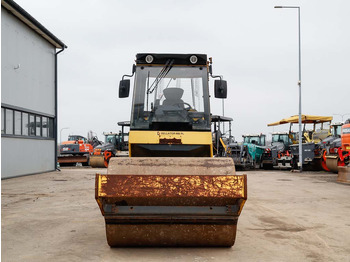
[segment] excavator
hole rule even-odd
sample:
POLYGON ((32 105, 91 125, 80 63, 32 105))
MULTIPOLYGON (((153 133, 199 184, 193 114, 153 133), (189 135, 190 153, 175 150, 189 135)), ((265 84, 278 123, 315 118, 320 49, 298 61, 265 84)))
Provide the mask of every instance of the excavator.
POLYGON ((88 138, 84 137, 80 135, 69 135, 68 140, 61 143, 59 147, 59 151, 60 155, 58 157, 58 163, 62 166, 71 166, 80 163, 84 166, 89 166, 89 154, 94 151, 92 150, 97 146, 101 144, 96 135, 94 136, 93 132, 89 130, 88 138))
POLYGON ((212 59, 203 54, 176 54, 138 53, 131 75, 124 75, 119 86, 119 98, 129 97, 130 87, 130 79, 123 78, 135 76, 134 81, 129 138, 129 157, 123 158, 119 157, 111 158, 107 170, 107 174, 96 174, 95 185, 95 198, 105 220, 107 243, 112 247, 135 246, 215 246, 230 247, 234 245, 238 218, 247 199, 247 175, 236 175, 234 164, 232 158, 224 157, 213 157, 209 86, 209 77, 219 78, 214 80, 214 93, 216 98, 223 99, 227 97, 227 82, 220 76, 212 75, 212 59))

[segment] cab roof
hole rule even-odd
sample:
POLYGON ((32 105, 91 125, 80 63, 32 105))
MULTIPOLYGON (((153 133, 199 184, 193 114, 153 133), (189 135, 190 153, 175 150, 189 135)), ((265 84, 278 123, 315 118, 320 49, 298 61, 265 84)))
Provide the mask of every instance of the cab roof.
POLYGON ((137 65, 141 64, 158 65, 165 65, 168 61, 169 60, 174 60, 172 65, 193 65, 191 66, 200 65, 207 65, 207 55, 205 54, 172 54, 146 53, 138 53, 136 56, 136 63, 137 65), (190 57, 192 56, 196 56, 198 61, 194 64, 190 62, 190 57), (149 54, 153 57, 153 61, 150 63, 146 62, 146 58, 149 54))
MULTIPOLYGON (((301 118, 302 119, 302 123, 307 124, 309 123, 314 124, 327 122, 331 122, 333 118, 334 117, 328 116, 324 116, 306 115, 302 115, 301 118)), ((284 124, 289 123, 298 123, 299 119, 299 115, 295 115, 281 120, 280 121, 268 124, 267 126, 275 126, 284 124)))
POLYGON ((233 121, 233 119, 229 117, 222 116, 216 115, 212 115, 211 118, 211 122, 229 122, 233 121))
POLYGON ((242 137, 258 137, 267 136, 264 134, 244 134, 246 135, 242 135, 242 137))

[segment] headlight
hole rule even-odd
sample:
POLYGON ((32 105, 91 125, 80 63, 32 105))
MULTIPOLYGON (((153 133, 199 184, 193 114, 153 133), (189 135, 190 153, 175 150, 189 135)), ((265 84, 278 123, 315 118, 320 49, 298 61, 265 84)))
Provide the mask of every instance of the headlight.
POLYGON ((153 56, 151 55, 147 55, 145 59, 146 62, 148 63, 152 63, 153 61, 153 56))
POLYGON ((196 64, 198 60, 198 58, 194 55, 193 54, 190 58, 190 62, 193 64, 196 64))

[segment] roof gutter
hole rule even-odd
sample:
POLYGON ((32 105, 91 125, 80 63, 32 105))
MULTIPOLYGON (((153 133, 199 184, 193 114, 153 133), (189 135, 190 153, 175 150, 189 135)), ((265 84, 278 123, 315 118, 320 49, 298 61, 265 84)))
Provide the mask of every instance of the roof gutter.
POLYGON ((58 156, 57 152, 58 142, 58 101, 58 54, 59 54, 64 51, 66 46, 64 45, 62 49, 59 51, 55 53, 55 96, 55 112, 54 125, 54 129, 55 149, 55 159, 54 161, 55 165, 54 169, 60 170, 58 167, 58 156))
POLYGON ((33 17, 21 7, 16 3, 12 0, 1 0, 1 5, 9 11, 24 23, 45 39, 54 46, 59 49, 63 49, 68 47, 67 46, 47 29, 33 17))

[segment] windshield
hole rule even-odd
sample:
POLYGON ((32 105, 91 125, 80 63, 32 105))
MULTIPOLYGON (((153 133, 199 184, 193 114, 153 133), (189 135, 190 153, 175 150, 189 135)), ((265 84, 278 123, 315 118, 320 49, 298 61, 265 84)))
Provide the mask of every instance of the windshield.
POLYGON ((350 127, 344 127, 342 130, 342 134, 350 134, 350 127))
POLYGON ((136 72, 132 114, 131 121, 131 129, 172 130, 210 130, 209 111, 209 100, 207 74, 206 67, 179 67, 175 66, 171 68, 164 73, 164 67, 143 67, 137 67, 136 72))
POLYGON ((248 136, 244 137, 244 143, 249 143, 258 144, 259 142, 259 137, 257 136, 248 136))
POLYGON ((250 143, 255 144, 261 146, 265 146, 265 135, 260 135, 262 136, 244 136, 244 141, 242 142, 246 143, 250 143))
POLYGON ((85 144, 86 141, 86 138, 85 138, 81 136, 69 136, 68 139, 68 141, 70 141, 83 140, 85 144))
POLYGON ((108 143, 115 144, 115 139, 116 139, 115 135, 107 135, 105 138, 105 143, 108 143))
POLYGON ((332 135, 336 137, 340 137, 341 135, 341 126, 339 125, 334 125, 332 129, 332 135))
POLYGON ((290 138, 289 138, 288 134, 273 134, 272 137, 272 142, 282 142, 286 145, 288 145, 292 143, 290 138))

